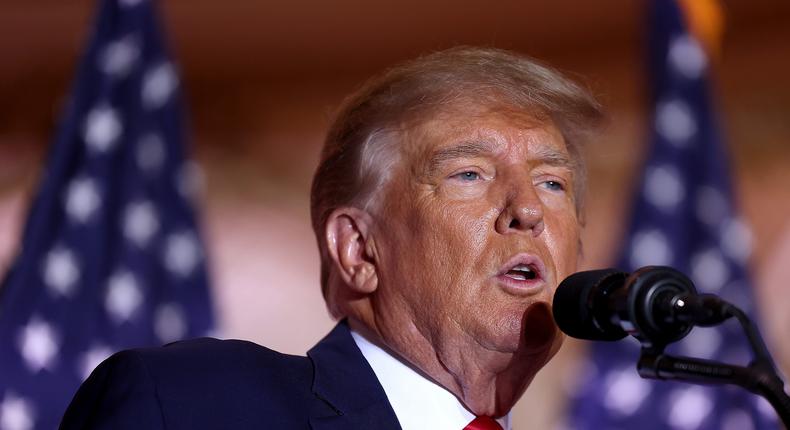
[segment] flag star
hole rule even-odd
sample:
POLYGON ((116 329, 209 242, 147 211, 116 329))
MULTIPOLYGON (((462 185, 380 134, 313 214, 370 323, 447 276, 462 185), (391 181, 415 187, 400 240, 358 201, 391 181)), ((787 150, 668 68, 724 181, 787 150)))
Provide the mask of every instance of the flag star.
POLYGON ((724 221, 722 229, 720 233, 721 241, 721 245, 724 251, 731 257, 740 263, 745 263, 751 253, 752 247, 752 235, 751 231, 745 222, 737 218, 732 218, 724 221))
POLYGON ((204 179, 204 175, 202 170, 198 164, 194 162, 186 162, 181 166, 176 175, 176 188, 183 198, 190 200, 195 199, 203 187, 204 179))
POLYGON ((112 76, 119 77, 124 77, 129 73, 136 63, 140 54, 139 39, 133 35, 129 35, 118 40, 108 43, 101 53, 100 60, 100 68, 106 73, 112 76))
POLYGON ((657 107, 655 122, 655 127, 657 132, 675 146, 681 147, 686 145, 689 141, 698 131, 697 123, 693 113, 687 103, 679 99, 675 99, 661 103, 657 107))
POLYGON ((133 275, 127 271, 123 271, 115 274, 109 279, 107 293, 105 299, 105 307, 107 311, 116 323, 121 323, 130 319, 143 302, 143 297, 138 284, 133 275))
POLYGON ((636 268, 649 265, 671 265, 674 257, 666 236, 658 230, 650 230, 636 233, 632 241, 630 260, 631 265, 636 268))
POLYGON ((164 304, 159 307, 155 313, 154 326, 154 331, 162 343, 167 343, 182 339, 187 331, 187 324, 183 310, 175 304, 164 304))
POLYGON ((685 354, 696 358, 714 359, 718 350, 722 343, 722 334, 716 329, 700 327, 696 327, 682 340, 681 344, 685 352, 685 354))
POLYGON ((145 0, 119 0, 119 4, 124 7, 133 7, 138 5, 144 1, 145 0))
POLYGON ((645 184, 644 195, 648 202, 660 209, 667 210, 674 210, 683 200, 686 193, 683 181, 677 169, 672 166, 667 166, 648 167, 645 178, 645 184))
POLYGON ((626 416, 631 415, 639 409, 645 399, 651 391, 651 386, 637 374, 636 370, 629 366, 619 369, 614 370, 607 375, 605 382, 606 392, 604 398, 604 404, 607 409, 620 416, 626 416))
POLYGON ((121 119, 115 109, 108 106, 102 105, 91 110, 87 115, 84 128, 84 139, 90 149, 102 153, 107 151, 113 147, 122 133, 123 129, 121 119))
POLYGON ((83 381, 89 377, 91 373, 97 366, 111 355, 113 351, 105 345, 95 345, 83 354, 80 359, 78 371, 83 381))
POLYGON ((151 133, 144 136, 139 140, 136 153, 136 160, 139 168, 143 171, 149 174, 158 172, 163 166, 165 159, 165 146, 163 141, 159 134, 151 133))
POLYGON ((707 67, 707 59, 704 51, 698 42, 691 36, 685 34, 674 38, 671 42, 668 53, 668 58, 670 66, 677 72, 688 79, 695 79, 700 77, 707 67))
POLYGON ((153 205, 148 201, 132 202, 126 207, 124 216, 123 227, 124 236, 139 247, 143 247, 147 245, 151 238, 155 235, 159 228, 159 221, 153 205))
POLYGON ((193 232, 182 232, 170 235, 165 241, 164 261, 165 267, 172 273, 181 277, 186 277, 190 275, 197 266, 201 258, 199 245, 193 232))
POLYGON ((43 280, 49 290, 62 296, 71 296, 74 292, 76 283, 80 276, 80 270, 74 255, 69 249, 57 247, 48 252, 45 258, 43 269, 43 280))
POLYGON ((728 280, 730 275, 730 271, 720 251, 714 248, 709 249, 695 253, 691 258, 691 277, 695 285, 702 290, 706 292, 716 292, 722 289, 722 288, 728 280))
POLYGON ((178 78, 172 65, 166 61, 155 66, 147 71, 143 79, 142 90, 142 101, 144 106, 149 109, 155 109, 160 107, 167 103, 174 91, 178 85, 178 78))
POLYGON ((697 429, 708 416, 714 407, 710 398, 711 393, 702 387, 693 386, 693 387, 679 389, 670 395, 668 422, 671 428, 679 430, 688 430, 697 429))
POLYGON ((75 179, 70 183, 66 192, 65 210, 69 217, 76 222, 83 223, 87 222, 93 215, 101 205, 101 200, 97 186, 94 180, 84 177, 75 179))
POLYGON ((55 333, 49 324, 35 317, 21 329, 19 344, 21 350, 21 354, 27 366, 34 374, 44 369, 51 370, 59 349, 55 333))
POLYGON ((34 411, 29 401, 17 396, 11 392, 7 392, 0 406, 0 430, 29 430, 33 428, 34 422, 34 411))

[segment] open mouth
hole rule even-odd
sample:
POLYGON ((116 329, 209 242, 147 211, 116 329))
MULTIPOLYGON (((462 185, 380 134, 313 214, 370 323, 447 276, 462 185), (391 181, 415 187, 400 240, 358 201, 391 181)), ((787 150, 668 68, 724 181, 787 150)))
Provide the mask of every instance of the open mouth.
POLYGON ((511 258, 498 272, 497 277, 506 285, 519 289, 537 287, 544 285, 545 275, 545 267, 541 259, 537 256, 525 253, 519 253, 511 258))
POLYGON ((531 265, 523 264, 518 264, 503 274, 505 276, 512 279, 522 281, 538 279, 538 273, 535 267, 531 265))

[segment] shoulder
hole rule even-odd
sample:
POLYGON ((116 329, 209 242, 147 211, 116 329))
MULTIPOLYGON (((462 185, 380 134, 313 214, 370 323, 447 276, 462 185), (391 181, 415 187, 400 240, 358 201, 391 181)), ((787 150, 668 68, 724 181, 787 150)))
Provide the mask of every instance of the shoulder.
POLYGON ((244 371, 252 368, 259 369, 262 363, 279 366, 303 366, 309 364, 308 357, 284 354, 249 341, 239 340, 222 340, 211 338, 200 338, 176 342, 160 347, 131 349, 118 353, 121 357, 130 356, 136 356, 147 365, 155 367, 169 367, 174 366, 187 371, 194 368, 221 368, 228 365, 233 364, 231 370, 244 371))
POLYGON ((113 355, 100 365, 78 391, 64 418, 64 428, 85 428, 84 423, 107 423, 107 426, 93 425, 86 428, 131 428, 142 423, 142 428, 245 428, 248 424, 265 422, 272 411, 278 411, 286 422, 303 421, 305 407, 311 403, 312 393, 313 366, 309 358, 284 354, 247 341, 202 338, 174 343, 162 347, 125 350, 113 355))
POLYGON ((172 343, 162 347, 126 350, 116 354, 109 360, 119 363, 138 363, 158 387, 182 391, 193 388, 230 387, 235 390, 250 388, 260 389, 270 386, 308 384, 312 378, 312 365, 307 357, 284 354, 249 341, 235 340, 221 340, 210 338, 202 338, 172 343))

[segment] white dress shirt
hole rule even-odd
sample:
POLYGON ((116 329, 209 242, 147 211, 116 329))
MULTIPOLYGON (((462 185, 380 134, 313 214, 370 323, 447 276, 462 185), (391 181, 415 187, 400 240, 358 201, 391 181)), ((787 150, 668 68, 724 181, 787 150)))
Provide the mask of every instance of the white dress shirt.
MULTIPOLYGON (((358 333, 352 330, 352 336, 363 355, 372 368, 385 392, 403 430, 461 430, 474 419, 475 415, 465 408, 461 402, 451 393, 441 386, 423 376, 386 351, 366 339, 358 333)), ((505 430, 511 430, 510 414, 497 420, 505 430)))

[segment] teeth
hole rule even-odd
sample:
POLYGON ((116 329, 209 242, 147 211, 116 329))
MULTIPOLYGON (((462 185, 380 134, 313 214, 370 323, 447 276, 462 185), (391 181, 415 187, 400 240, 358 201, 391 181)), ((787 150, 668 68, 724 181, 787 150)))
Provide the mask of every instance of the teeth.
POLYGON ((512 270, 530 272, 532 272, 532 269, 526 265, 520 264, 510 269, 512 270))
POLYGON ((512 279, 523 281, 533 279, 537 276, 531 267, 527 265, 523 264, 518 264, 509 270, 505 275, 506 276, 512 279))

